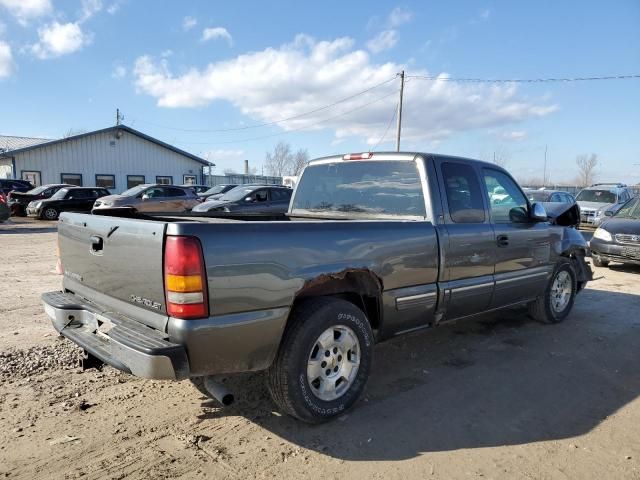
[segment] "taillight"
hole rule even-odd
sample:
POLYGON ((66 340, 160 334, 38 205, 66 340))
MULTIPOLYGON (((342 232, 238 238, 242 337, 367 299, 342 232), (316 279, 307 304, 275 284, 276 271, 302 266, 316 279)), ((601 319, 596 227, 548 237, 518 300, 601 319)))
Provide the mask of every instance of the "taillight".
POLYGON ((367 153, 358 153, 346 154, 343 156, 343 160, 364 160, 369 159, 374 155, 370 152, 365 152, 367 153))
POLYGON ((164 276, 167 311, 170 316, 183 319, 202 318, 208 317, 208 309, 207 287, 204 263, 201 245, 195 237, 177 236, 167 236, 166 241, 164 259, 164 276))

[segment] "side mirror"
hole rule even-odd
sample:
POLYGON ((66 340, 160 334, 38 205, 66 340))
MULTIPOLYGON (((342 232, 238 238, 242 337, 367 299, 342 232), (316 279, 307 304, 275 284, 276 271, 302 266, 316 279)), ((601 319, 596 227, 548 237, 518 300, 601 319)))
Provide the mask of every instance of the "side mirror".
POLYGON ((150 195, 146 193, 141 196, 142 200, 148 200, 150 197, 150 195))
POLYGON ((243 200, 246 202, 251 202, 252 200, 252 198, 251 197, 247 197, 243 200))
POLYGON ((614 212, 610 210, 606 210, 604 213, 605 216, 612 217, 614 214, 614 212))
POLYGON ((535 221, 545 222, 548 221, 548 216, 546 211, 544 207, 541 203, 533 203, 531 210, 530 218, 535 221))

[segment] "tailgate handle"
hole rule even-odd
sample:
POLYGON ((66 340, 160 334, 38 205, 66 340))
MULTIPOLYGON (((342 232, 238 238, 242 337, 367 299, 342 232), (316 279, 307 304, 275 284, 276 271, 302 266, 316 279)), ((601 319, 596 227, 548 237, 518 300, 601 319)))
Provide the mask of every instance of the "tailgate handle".
POLYGON ((102 237, 98 236, 99 235, 95 235, 90 237, 91 245, 91 251, 94 252, 101 252, 103 249, 104 242, 102 237))

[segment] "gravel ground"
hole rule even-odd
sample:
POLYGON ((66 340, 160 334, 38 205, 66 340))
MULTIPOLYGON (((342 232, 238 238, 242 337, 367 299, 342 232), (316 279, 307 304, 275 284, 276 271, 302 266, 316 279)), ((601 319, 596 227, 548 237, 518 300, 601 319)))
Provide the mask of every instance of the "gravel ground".
POLYGON ((55 275, 55 224, 20 219, 0 226, 0 248, 4 276, 0 304, 0 477, 21 479, 128 478, 371 478, 640 479, 640 378, 637 367, 640 349, 640 268, 616 267, 595 270, 599 279, 578 297, 573 314, 560 325, 540 325, 517 311, 461 322, 391 341, 376 347, 373 372, 364 397, 355 409, 331 424, 311 427, 281 415, 270 402, 261 375, 245 375, 228 380, 239 401, 226 410, 201 395, 187 382, 146 381, 110 369, 81 371, 77 366, 78 348, 57 336, 44 314, 38 297, 42 292, 59 288, 60 277, 55 275))

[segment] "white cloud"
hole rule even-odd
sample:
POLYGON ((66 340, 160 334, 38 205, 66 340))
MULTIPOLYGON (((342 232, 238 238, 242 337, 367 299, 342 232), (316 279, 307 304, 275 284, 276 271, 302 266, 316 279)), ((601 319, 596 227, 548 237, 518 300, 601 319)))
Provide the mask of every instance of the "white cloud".
POLYGON ((18 22, 24 25, 30 20, 51 13, 53 9, 50 0, 0 0, 0 5, 8 10, 10 14, 16 18, 18 22))
POLYGON ((389 26, 393 28, 401 25, 410 21, 413 15, 411 11, 401 7, 396 7, 390 14, 388 18, 388 22, 389 26))
MULTIPOLYGON (((201 69, 191 68, 178 75, 173 74, 166 59, 156 60, 148 56, 139 57, 135 62, 134 77, 138 92, 156 98, 158 106, 173 108, 206 106, 217 100, 228 101, 256 122, 272 122, 309 112, 393 78, 406 66, 390 62, 374 63, 366 50, 354 49, 354 39, 344 37, 329 41, 317 41, 306 35, 299 35, 292 43, 260 51, 243 54, 231 59, 209 64, 201 69)), ((502 127, 533 118, 545 116, 556 110, 556 106, 543 101, 524 98, 514 85, 468 85, 446 81, 448 74, 440 74, 435 82, 412 79, 406 83, 403 117, 403 138, 409 140, 441 140, 462 132, 477 129, 502 127)), ((398 82, 392 82, 326 110, 304 115, 279 124, 285 131, 333 129, 337 139, 352 137, 363 138, 374 145, 383 133, 396 106, 398 82)), ((429 76, 430 72, 416 68, 411 74, 429 76)))
POLYGON ((120 9, 125 2, 127 0, 116 0, 108 6, 106 10, 110 15, 115 15, 120 9))
POLYGON ((30 47, 33 54, 42 59, 57 57, 70 54, 81 49, 92 41, 92 36, 83 32, 79 23, 60 23, 56 21, 38 29, 39 41, 30 47))
POLYGON ((205 42, 206 41, 218 39, 225 39, 230 46, 232 43, 232 38, 226 28, 222 27, 214 27, 212 28, 205 28, 202 33, 201 41, 205 42))
POLYGON ((384 30, 374 37, 367 42, 367 47, 370 51, 374 53, 378 53, 382 51, 388 50, 392 48, 396 45, 397 41, 397 34, 395 30, 384 30))
POLYGON ((173 55, 173 50, 169 49, 168 49, 161 52, 161 57, 166 58, 167 58, 173 55))
POLYGON ((198 22, 196 18, 189 16, 187 16, 183 18, 182 26, 185 31, 187 31, 193 28, 197 25, 198 22))
POLYGON ((234 160, 243 159, 246 155, 244 150, 220 149, 205 151, 203 158, 215 163, 220 161, 227 160, 234 160))
POLYGON ((481 20, 488 20, 490 16, 490 12, 491 13, 489 9, 485 9, 480 12, 479 16, 481 20))
POLYGON ((0 40, 0 79, 8 77, 13 73, 14 67, 13 57, 11 48, 9 44, 0 40))
POLYGON ((123 78, 127 75, 127 68, 121 65, 116 65, 112 72, 112 78, 119 80, 123 78))
POLYGON ((6 31, 6 25, 4 23, 0 22, 0 36, 4 35, 6 31))
POLYGON ((503 132, 501 135, 502 138, 506 140, 517 141, 523 140, 527 135, 528 134, 524 131, 511 131, 507 132, 503 132))
POLYGON ((101 11, 103 7, 102 0, 82 0, 81 4, 82 6, 81 12, 79 20, 79 23, 85 22, 97 13, 101 11))

